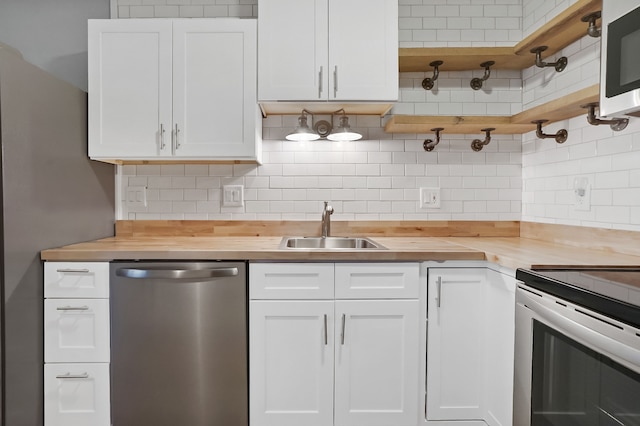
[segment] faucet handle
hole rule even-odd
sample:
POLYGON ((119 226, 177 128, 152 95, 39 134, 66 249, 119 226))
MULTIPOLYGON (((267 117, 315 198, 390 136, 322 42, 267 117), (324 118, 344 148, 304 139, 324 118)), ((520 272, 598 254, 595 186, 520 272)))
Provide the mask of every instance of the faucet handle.
POLYGON ((329 215, 333 214, 334 210, 332 206, 328 205, 328 201, 324 201, 324 209, 329 215))

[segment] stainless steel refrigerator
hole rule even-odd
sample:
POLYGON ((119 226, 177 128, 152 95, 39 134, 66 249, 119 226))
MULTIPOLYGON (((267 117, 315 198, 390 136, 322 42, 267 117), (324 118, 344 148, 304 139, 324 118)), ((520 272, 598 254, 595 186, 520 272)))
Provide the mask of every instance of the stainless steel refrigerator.
POLYGON ((2 240, 0 247, 0 324, 2 349, 0 353, 2 386, 1 390, 0 423, 4 426, 38 426, 43 424, 43 270, 39 252, 43 249, 114 235, 114 166, 89 160, 87 156, 87 94, 23 60, 19 52, 0 42, 0 236, 2 240))

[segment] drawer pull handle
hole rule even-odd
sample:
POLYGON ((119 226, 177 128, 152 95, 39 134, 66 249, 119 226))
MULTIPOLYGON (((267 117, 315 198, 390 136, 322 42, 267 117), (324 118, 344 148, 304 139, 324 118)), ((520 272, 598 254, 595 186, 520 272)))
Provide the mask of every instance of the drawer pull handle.
POLYGON ((88 269, 57 269, 57 272, 60 273, 90 273, 90 270, 88 269))
POLYGON ((67 373, 62 375, 58 375, 57 374, 56 379, 85 379, 89 378, 89 374, 85 372, 85 373, 79 374, 75 374, 67 373))
POLYGON ((328 344, 328 318, 327 314, 324 314, 324 345, 327 346, 328 344))
POLYGON ((56 310, 61 311, 86 311, 90 309, 89 307, 85 305, 86 306, 79 306, 75 307, 71 306, 65 306, 57 307, 56 310))

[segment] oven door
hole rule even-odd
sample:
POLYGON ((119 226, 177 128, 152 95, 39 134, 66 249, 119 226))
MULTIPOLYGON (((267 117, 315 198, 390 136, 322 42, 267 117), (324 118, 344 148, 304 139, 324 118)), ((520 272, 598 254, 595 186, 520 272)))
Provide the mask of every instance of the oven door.
POLYGON ((582 426, 623 425, 640 426, 640 330, 520 284, 516 293, 515 377, 514 382, 514 426, 582 426))

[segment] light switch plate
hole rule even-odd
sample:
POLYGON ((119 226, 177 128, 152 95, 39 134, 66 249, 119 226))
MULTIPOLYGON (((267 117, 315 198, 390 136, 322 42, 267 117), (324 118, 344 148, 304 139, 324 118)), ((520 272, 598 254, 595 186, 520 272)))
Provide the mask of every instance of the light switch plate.
POLYGON ((128 186, 125 190, 125 203, 130 209, 136 207, 147 207, 147 186, 128 186))
POLYGON ((223 185, 223 200, 222 207, 244 207, 244 185, 223 185))
POLYGON ((420 189, 420 209, 432 209, 441 207, 441 192, 439 187, 424 187, 420 189))

